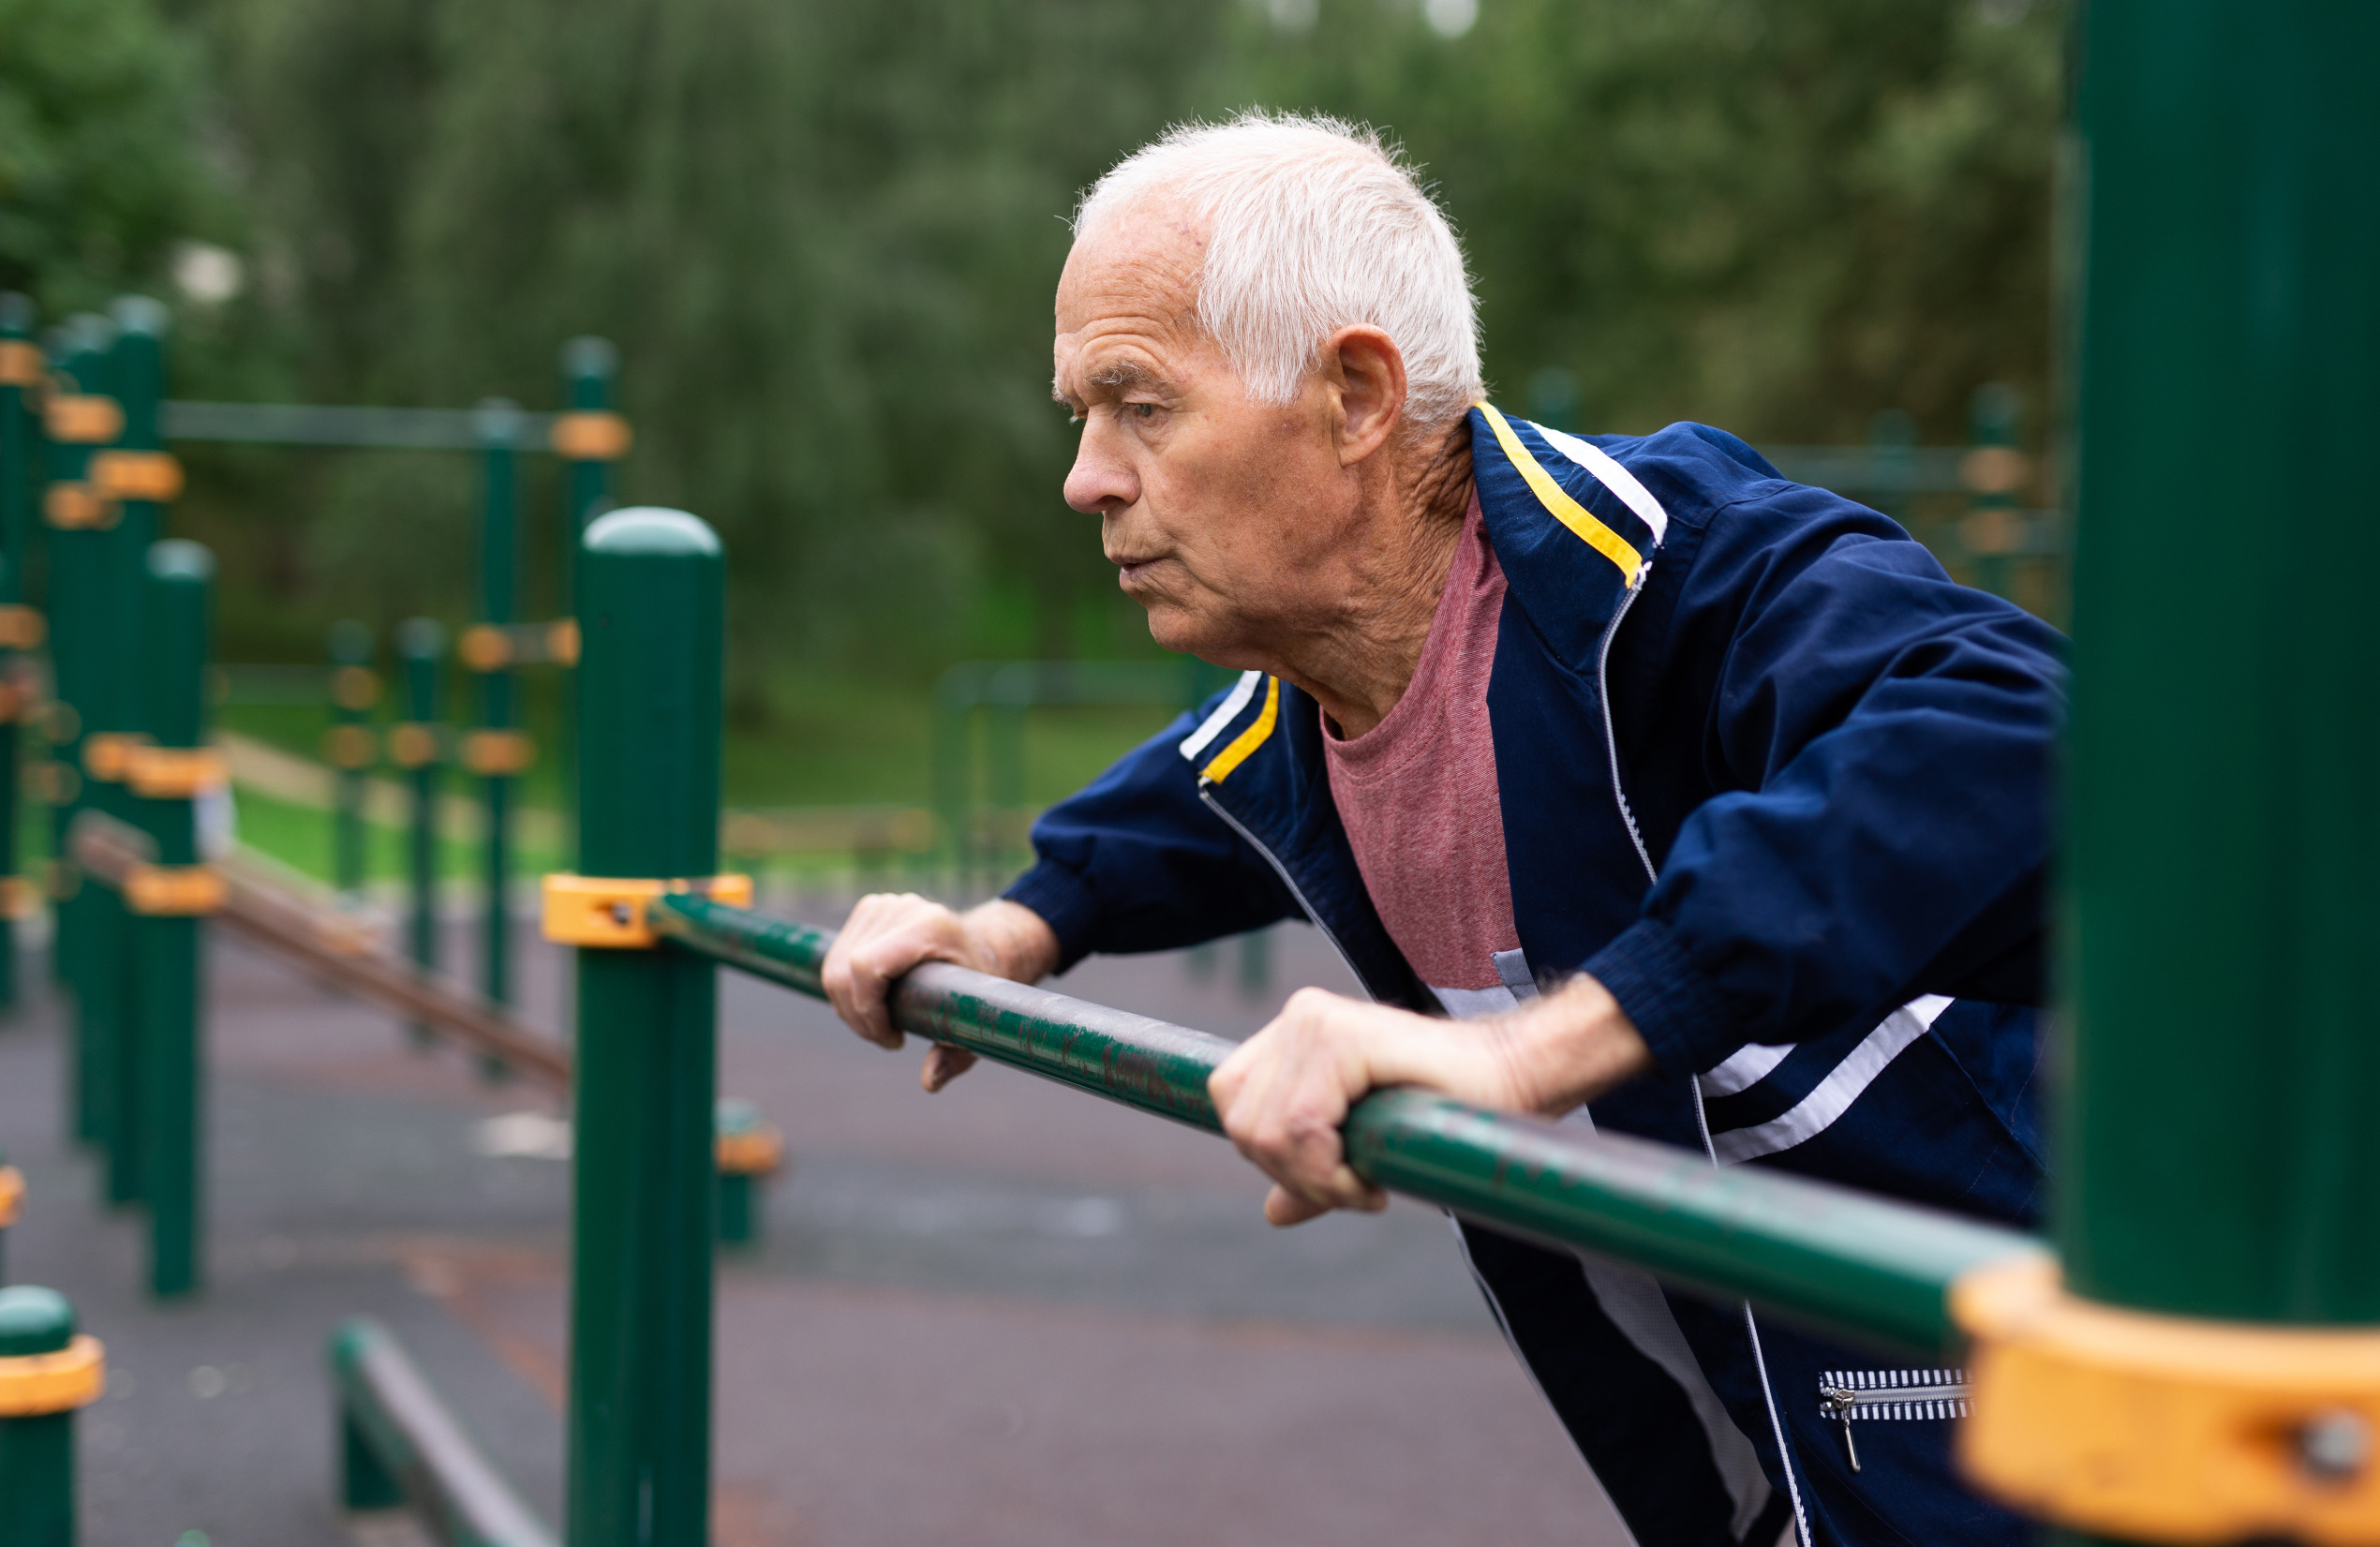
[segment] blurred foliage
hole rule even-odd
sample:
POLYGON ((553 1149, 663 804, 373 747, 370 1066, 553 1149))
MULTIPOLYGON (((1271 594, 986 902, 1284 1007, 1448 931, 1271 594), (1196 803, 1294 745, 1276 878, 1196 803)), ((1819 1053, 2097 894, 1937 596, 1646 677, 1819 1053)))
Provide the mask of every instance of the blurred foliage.
POLYGON ((199 153, 201 112, 199 58, 188 38, 160 17, 148 0, 0 0, 0 289, 36 293, 56 313, 100 308, 117 292, 157 286, 174 241, 221 231, 228 213, 216 179, 199 153))
MULTIPOLYGON (((1180 0, 1164 7, 1047 0, 171 0, 170 27, 125 21, 155 62, 138 112, 107 128, 57 108, 57 143, 184 121, 196 100, 237 196, 248 291, 185 322, 180 394, 461 405, 494 392, 549 407, 560 341, 591 331, 617 341, 636 441, 618 492, 702 513, 732 544, 738 705, 749 721, 795 705, 792 674, 919 681, 959 656, 1134 652, 1153 647, 1100 561, 1092 525, 1058 498, 1072 438, 1047 396, 1049 300, 1077 190, 1169 121, 1257 104, 1332 111, 1386 127, 1426 167, 1465 238, 1478 271, 1492 382, 1518 408, 1549 380, 1588 428, 1637 430, 1692 416, 1766 440, 1861 440, 1878 409, 1907 409, 1933 441, 1963 439, 1966 397, 1984 379, 2016 382, 2041 419, 2049 354, 2049 222, 2064 13, 2043 0, 1180 0), (203 97, 180 62, 188 47, 213 72, 203 97)), ((461 615, 469 577, 470 457, 193 449, 194 493, 179 518, 224 552, 234 651, 310 654, 329 616, 461 615)), ((48 306, 102 292, 200 210, 151 188, 118 223, 114 263, 25 268, 48 306)), ((69 100, 70 63, 25 65, 0 26, 0 102, 69 100)), ((29 243, 68 250, 78 220, 9 192, 0 256, 29 243)), ((543 470, 530 483, 532 584, 550 603, 556 492, 543 470)), ((97 11, 139 18, 141 0, 0 0, 0 18, 97 11)))

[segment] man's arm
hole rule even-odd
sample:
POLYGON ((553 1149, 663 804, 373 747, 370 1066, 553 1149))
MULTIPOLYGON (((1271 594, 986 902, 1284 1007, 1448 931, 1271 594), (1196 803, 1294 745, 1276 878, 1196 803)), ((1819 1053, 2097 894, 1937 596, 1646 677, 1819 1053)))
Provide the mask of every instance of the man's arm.
POLYGON ((1996 597, 1955 584, 1927 552, 1870 513, 1823 491, 1798 488, 1718 514, 1688 576, 1669 639, 1633 641, 1647 672, 1696 662, 1723 662, 1706 691, 1684 695, 1703 711, 1706 754, 1739 784, 1684 815, 1638 921, 1584 964, 1620 1002, 1665 1070, 1704 1070, 1745 1042, 1782 1044, 1880 1018, 1921 992, 2021 1000, 2036 995, 2049 835, 2050 758, 2064 707, 2060 641, 2053 630, 1996 597))
MULTIPOLYGON (((831 1004, 862 1037, 897 1049, 904 1039, 889 1019, 885 998, 894 980, 923 961, 946 960, 1021 982, 1034 982, 1094 951, 1143 951, 1189 945, 1270 924, 1295 912, 1294 900, 1272 870, 1197 798, 1196 774, 1178 746, 1225 695, 1218 695, 1122 759, 1084 791, 1045 812, 1033 830, 1038 860, 1003 897, 962 914, 915 895, 863 897, 832 946, 821 974, 831 1004)), ((976 1061, 961 1049, 938 1044, 923 1067, 925 1088, 937 1091, 976 1061)))

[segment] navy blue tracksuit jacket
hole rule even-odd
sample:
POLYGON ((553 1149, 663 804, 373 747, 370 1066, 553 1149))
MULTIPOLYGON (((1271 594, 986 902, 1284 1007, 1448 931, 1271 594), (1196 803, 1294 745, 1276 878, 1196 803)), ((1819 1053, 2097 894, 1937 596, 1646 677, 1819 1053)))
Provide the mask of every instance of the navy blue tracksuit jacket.
MULTIPOLYGON (((2059 636, 2015 606, 1957 584, 1892 520, 1826 491, 1790 483, 1740 439, 1691 424, 1640 438, 1564 436, 1480 406, 1469 420, 1485 528, 1509 583, 1488 697, 1521 962, 1506 980, 1524 998, 1536 982, 1584 969, 1612 990, 1650 1046, 1659 1066, 1572 1119, 1708 1152, 1715 1163, 1774 1166, 2022 1227, 2034 1223, 2043 1177, 2036 1108, 2036 1011, 2044 991, 2048 758, 2063 704, 2059 636)), ((1960 1544, 2024 1540, 2021 1524, 1963 1490, 1947 1460, 1956 1372, 1897 1369, 1747 1311, 1670 1291, 1625 1264, 1549 1251, 1463 1222, 1463 1246, 1496 1317, 1643 1547, 1770 1547, 1792 1520, 1806 1542, 1960 1544), (1857 1389, 1908 1399, 1843 1406, 1827 1393, 1857 1389)), ((1253 672, 1044 816, 1033 834, 1039 860, 1007 893, 1050 922, 1068 965, 1089 953, 1168 949, 1298 916, 1322 928, 1376 1000, 1438 1008, 1386 933, 1361 883, 1328 786, 1316 705, 1298 690, 1253 672)))

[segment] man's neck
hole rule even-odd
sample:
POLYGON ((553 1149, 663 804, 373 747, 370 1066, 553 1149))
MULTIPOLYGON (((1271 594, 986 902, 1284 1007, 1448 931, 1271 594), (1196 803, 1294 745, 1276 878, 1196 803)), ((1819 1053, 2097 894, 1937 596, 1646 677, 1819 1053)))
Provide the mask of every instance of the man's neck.
POLYGON ((1279 668, 1280 675, 1313 696, 1342 735, 1355 737, 1376 726, 1395 707, 1414 675, 1451 570, 1473 490, 1467 421, 1458 421, 1445 439, 1410 454, 1383 493, 1382 511, 1352 563, 1345 603, 1328 624, 1294 643, 1279 668))

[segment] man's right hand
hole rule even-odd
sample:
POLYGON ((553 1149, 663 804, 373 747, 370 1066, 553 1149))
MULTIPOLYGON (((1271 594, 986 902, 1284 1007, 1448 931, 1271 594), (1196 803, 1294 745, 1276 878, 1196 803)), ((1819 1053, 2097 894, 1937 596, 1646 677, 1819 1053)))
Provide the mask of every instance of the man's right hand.
MULTIPOLYGON (((914 894, 873 894, 859 900, 821 968, 823 988, 838 1015, 862 1037, 894 1050, 904 1046, 904 1034, 891 1023, 886 1001, 892 982, 923 961, 946 961, 1019 982, 1036 982, 1055 966, 1061 950, 1055 933, 1038 915, 1018 903, 997 899, 962 914, 914 894)), ((937 1091, 974 1064, 975 1055, 945 1044, 935 1045, 920 1076, 928 1092, 937 1091)))

